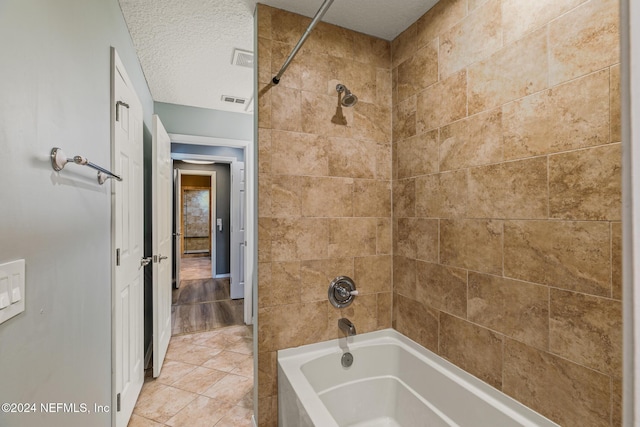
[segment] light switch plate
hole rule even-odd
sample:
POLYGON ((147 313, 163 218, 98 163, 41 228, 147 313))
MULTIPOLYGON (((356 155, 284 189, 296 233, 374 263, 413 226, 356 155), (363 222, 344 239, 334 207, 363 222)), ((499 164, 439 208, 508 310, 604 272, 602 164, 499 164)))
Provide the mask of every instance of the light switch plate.
POLYGON ((3 300, 0 304, 0 324, 11 318, 21 313, 25 310, 25 259, 9 262, 4 264, 0 264, 0 300, 3 300))

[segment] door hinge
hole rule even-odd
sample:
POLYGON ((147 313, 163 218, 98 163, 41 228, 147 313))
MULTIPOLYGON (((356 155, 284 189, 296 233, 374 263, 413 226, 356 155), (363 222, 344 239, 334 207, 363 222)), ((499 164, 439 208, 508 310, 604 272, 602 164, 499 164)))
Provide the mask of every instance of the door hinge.
POLYGON ((120 113, 120 107, 123 106, 126 108, 129 108, 129 105, 126 103, 122 101, 117 101, 116 106, 116 121, 119 121, 120 116, 119 111, 120 113))
POLYGON ((120 412, 121 410, 121 395, 119 392, 117 395, 116 404, 117 412, 120 412))
POLYGON ((120 248, 117 248, 116 251, 116 266, 120 266, 120 248))

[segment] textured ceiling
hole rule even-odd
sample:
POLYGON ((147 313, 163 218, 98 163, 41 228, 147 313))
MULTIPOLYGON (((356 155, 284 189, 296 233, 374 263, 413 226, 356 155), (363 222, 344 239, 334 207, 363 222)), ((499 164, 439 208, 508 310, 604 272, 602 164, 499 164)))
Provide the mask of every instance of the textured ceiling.
MULTIPOLYGON (((253 69, 232 65, 234 47, 248 51, 253 51, 253 14, 257 0, 119 0, 120 5, 131 35, 152 95, 155 101, 237 112, 252 113, 253 102, 249 105, 230 104, 221 100, 222 96, 226 95, 253 100, 253 69)), ((394 38, 435 4, 437 0, 335 0, 322 21, 389 40, 394 38)), ((262 0, 261 3, 307 16, 313 17, 322 4, 322 0, 262 0)))

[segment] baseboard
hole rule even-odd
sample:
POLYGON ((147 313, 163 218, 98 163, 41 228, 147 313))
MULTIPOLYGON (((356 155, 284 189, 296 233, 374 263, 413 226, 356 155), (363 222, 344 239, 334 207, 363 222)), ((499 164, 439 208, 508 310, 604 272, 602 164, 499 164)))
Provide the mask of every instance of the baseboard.
POLYGON ((226 273, 228 274, 217 274, 213 277, 216 278, 226 278, 231 276, 230 273, 226 273))

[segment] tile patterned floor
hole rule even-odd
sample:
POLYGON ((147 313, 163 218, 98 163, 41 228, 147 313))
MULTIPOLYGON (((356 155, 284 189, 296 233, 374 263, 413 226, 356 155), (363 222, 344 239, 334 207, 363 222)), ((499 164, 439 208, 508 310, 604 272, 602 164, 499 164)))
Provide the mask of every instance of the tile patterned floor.
POLYGON ((253 351, 252 326, 232 326, 210 331, 172 337, 161 374, 157 379, 148 378, 145 382, 128 427, 238 427, 251 426, 251 421, 253 402, 253 351))

